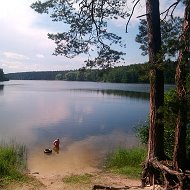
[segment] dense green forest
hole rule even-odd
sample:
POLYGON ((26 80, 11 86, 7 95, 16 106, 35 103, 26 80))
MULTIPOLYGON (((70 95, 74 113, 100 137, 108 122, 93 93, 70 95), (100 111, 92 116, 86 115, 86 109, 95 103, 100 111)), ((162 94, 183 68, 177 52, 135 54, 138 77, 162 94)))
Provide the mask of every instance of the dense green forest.
MULTIPOLYGON (((5 74, 7 75, 5 76, 11 80, 56 80, 77 81, 99 81, 103 82, 124 83, 148 83, 149 81, 149 67, 147 63, 143 63, 145 64, 135 64, 127 66, 123 66, 105 69, 94 69, 92 70, 88 69, 89 70, 83 69, 78 70, 62 71, 49 71, 29 72, 13 73, 5 74)), ((165 66, 164 70, 165 72, 165 83, 174 83, 175 68, 175 64, 172 62, 168 62, 165 66)))
POLYGON ((24 72, 12 73, 6 74, 6 77, 11 80, 54 80, 56 79, 56 75, 60 74, 60 73, 64 75, 67 72, 65 71, 40 71, 36 72, 24 72))

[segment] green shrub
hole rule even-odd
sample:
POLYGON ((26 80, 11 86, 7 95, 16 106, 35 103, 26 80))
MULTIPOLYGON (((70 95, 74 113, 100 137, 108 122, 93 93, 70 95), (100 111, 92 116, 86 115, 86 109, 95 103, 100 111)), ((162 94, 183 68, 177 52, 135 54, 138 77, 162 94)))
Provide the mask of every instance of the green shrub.
MULTIPOLYGON (((175 89, 172 89, 165 93, 164 100, 164 105, 161 109, 160 111, 164 112, 164 140, 165 152, 168 157, 168 158, 172 158, 173 154, 174 142, 175 138, 175 134, 176 120, 178 108, 180 106, 178 101, 175 89)), ((137 134, 142 144, 147 144, 148 140, 148 123, 147 125, 143 125, 138 128, 137 130, 137 134)), ((188 159, 190 159, 190 126, 190 110, 188 110, 188 114, 187 135, 187 151, 188 159)), ((188 97, 188 104, 187 106, 189 109, 190 105, 190 97, 188 97)))
MULTIPOLYGON (((146 122, 146 123, 141 125, 136 128, 137 137, 139 138, 140 142, 144 145, 146 145, 148 141, 148 134, 149 122, 146 122)), ((147 120, 149 121, 149 119, 147 120)))
POLYGON ((0 178, 14 179, 17 180, 23 178, 23 174, 22 173, 23 171, 26 167, 26 150, 25 146, 19 145, 12 145, 8 146, 4 144, 0 146, 0 178))
POLYGON ((119 173, 128 175, 130 177, 139 177, 140 174, 142 170, 142 165, 145 160, 146 156, 146 152, 145 148, 141 148, 137 147, 137 148, 128 149, 120 148, 113 152, 114 153, 109 154, 106 160, 106 168, 111 170, 112 171, 119 173))

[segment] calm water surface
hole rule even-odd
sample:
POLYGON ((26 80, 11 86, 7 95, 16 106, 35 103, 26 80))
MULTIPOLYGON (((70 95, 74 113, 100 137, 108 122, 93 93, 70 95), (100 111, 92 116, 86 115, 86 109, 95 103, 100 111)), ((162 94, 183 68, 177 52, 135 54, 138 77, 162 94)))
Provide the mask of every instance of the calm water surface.
POLYGON ((81 82, 45 81, 9 81, 0 84, 0 118, 1 122, 0 129, 0 140, 11 139, 15 139, 20 142, 26 144, 29 150, 29 156, 28 163, 30 171, 49 172, 51 167, 51 172, 58 173, 63 170, 69 172, 80 170, 86 168, 92 168, 97 167, 104 154, 119 146, 133 146, 138 144, 134 128, 146 120, 149 110, 149 100, 147 92, 149 91, 149 85, 141 84, 119 84, 103 83, 81 82), (43 153, 44 148, 52 148, 52 141, 56 138, 60 138, 61 144, 59 154, 54 151, 52 155, 48 156, 43 153))

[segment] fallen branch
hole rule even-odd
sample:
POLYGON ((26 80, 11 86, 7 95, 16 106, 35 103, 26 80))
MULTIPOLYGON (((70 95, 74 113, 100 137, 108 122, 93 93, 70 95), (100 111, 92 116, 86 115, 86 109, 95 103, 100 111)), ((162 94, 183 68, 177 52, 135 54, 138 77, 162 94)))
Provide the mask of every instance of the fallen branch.
POLYGON ((163 170, 172 175, 178 175, 176 176, 184 175, 184 173, 176 171, 177 170, 173 170, 168 167, 160 162, 156 160, 154 160, 151 162, 154 167, 155 168, 160 169, 162 171, 163 170))
POLYGON ((131 186, 117 187, 106 186, 100 185, 94 185, 93 189, 92 190, 104 189, 105 190, 120 190, 133 188, 136 189, 141 187, 139 186, 131 186))
POLYGON ((131 188, 127 186, 123 187, 114 187, 108 186, 98 185, 94 185, 93 189, 92 190, 104 189, 107 190, 117 190, 128 189, 131 188))

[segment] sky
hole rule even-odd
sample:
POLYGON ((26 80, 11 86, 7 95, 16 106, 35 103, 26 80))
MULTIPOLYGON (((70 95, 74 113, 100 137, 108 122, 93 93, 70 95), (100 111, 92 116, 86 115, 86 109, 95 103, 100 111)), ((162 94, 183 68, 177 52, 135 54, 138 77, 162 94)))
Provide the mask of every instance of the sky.
MULTIPOLYGON (((0 24, 1 28, 0 33, 0 68, 3 68, 4 73, 8 73, 32 71, 43 71, 66 70, 78 69, 85 65, 84 61, 88 58, 84 55, 80 55, 72 59, 67 58, 63 56, 58 56, 52 55, 56 46, 52 40, 48 39, 47 34, 50 33, 55 33, 58 31, 63 31, 64 27, 63 23, 56 23, 52 22, 48 15, 43 15, 39 14, 30 8, 30 5, 36 1, 34 0, 1 0, 0 7, 0 24)), ((122 50, 126 52, 125 61, 125 65, 139 63, 143 63, 149 59, 141 55, 141 51, 139 48, 139 44, 135 42, 135 37, 138 32, 138 26, 139 20, 135 17, 145 14, 145 0, 141 0, 141 3, 137 6, 128 28, 128 34, 125 31, 126 20, 118 20, 112 21, 110 30, 118 34, 123 37, 124 42, 128 46, 122 50)), ((161 0, 161 10, 176 1, 174 0, 161 0)), ((175 14, 179 15, 182 13, 181 9, 177 9, 175 14)), ((129 10, 132 10, 132 7, 129 3, 129 10)))

